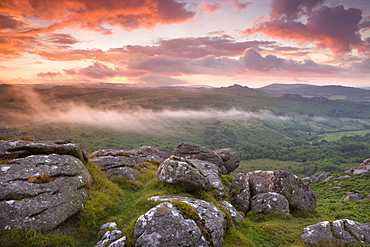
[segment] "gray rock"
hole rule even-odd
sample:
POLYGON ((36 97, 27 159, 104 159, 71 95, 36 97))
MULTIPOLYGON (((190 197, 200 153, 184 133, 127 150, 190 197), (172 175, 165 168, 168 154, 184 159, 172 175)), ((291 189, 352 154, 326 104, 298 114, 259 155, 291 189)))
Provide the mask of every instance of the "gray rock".
POLYGON ((328 177, 328 173, 321 173, 315 180, 315 182, 319 182, 323 181, 328 177))
POLYGON ((106 149, 98 150, 90 154, 91 159, 92 158, 111 155, 109 156, 120 156, 124 155, 128 156, 135 155, 141 156, 143 160, 153 161, 156 160, 160 162, 163 162, 166 158, 170 157, 168 155, 162 152, 158 149, 150 146, 143 146, 130 150, 126 150, 106 149))
POLYGON ((350 200, 357 201, 362 199, 363 197, 363 196, 360 192, 353 190, 346 193, 347 196, 343 198, 344 201, 348 201, 350 200))
POLYGON ((225 148, 227 149, 221 149, 213 151, 222 159, 223 163, 222 165, 226 168, 226 174, 228 174, 235 170, 235 169, 239 167, 240 162, 242 158, 242 157, 236 150, 229 148, 225 148))
POLYGON ((329 176, 322 181, 327 182, 335 176, 329 176))
POLYGON ((115 157, 111 155, 103 156, 99 156, 91 159, 108 177, 112 178, 121 177, 125 177, 131 180, 138 180, 138 177, 141 173, 141 169, 146 166, 145 162, 138 154, 122 153, 118 152, 115 157))
POLYGON ((159 166, 158 173, 158 178, 163 182, 173 184, 184 187, 186 191, 191 192, 197 190, 197 189, 214 190, 216 194, 221 196, 225 194, 225 191, 218 173, 217 167, 212 163, 200 160, 192 159, 185 159, 180 157, 172 156, 167 159, 159 166))
POLYGON ((365 175, 370 174, 370 171, 366 169, 355 169, 353 172, 353 174, 358 175, 365 175))
POLYGON ((342 180, 345 179, 349 179, 352 177, 349 175, 343 175, 345 176, 341 176, 334 179, 334 181, 342 180))
POLYGON ((369 224, 361 224, 357 222, 350 220, 346 219, 342 219, 331 222, 326 221, 305 227, 303 230, 304 234, 302 235, 302 239, 304 243, 309 244, 316 244, 322 241, 327 241, 337 243, 352 244, 361 243, 369 245, 370 243, 370 229, 369 224))
POLYGON ((227 201, 222 201, 221 203, 225 209, 229 212, 233 220, 233 221, 238 222, 242 222, 244 221, 244 217, 238 212, 232 204, 227 201))
POLYGON ((112 243, 107 246, 109 247, 124 247, 125 245, 126 240, 126 236, 125 236, 123 237, 122 237, 112 243))
POLYGON ((250 202, 249 203, 250 197, 250 192, 249 183, 248 179, 245 174, 241 173, 239 173, 233 181, 230 187, 229 194, 230 192, 231 198, 231 202, 234 207, 239 211, 245 213, 249 210, 250 202))
POLYGON ((313 178, 309 177, 304 177, 306 178, 302 178, 301 180, 306 183, 309 183, 313 181, 313 178))
POLYGON ((13 158, 14 156, 21 157, 25 157, 30 155, 45 154, 58 154, 62 155, 65 154, 74 156, 82 161, 86 161, 87 157, 79 147, 75 144, 70 143, 62 144, 57 144, 53 142, 31 141, 18 140, 4 141, 0 140, 0 156, 13 158))
POLYGON ((136 148, 130 151, 139 155, 145 160, 152 161, 156 160, 157 161, 162 162, 169 157, 169 156, 158 149, 150 146, 141 146, 143 147, 136 148))
POLYGON ((303 242, 305 243, 312 244, 316 244, 322 241, 337 242, 337 240, 334 236, 331 230, 331 227, 330 222, 326 221, 318 223, 305 227, 303 230, 303 234, 301 237, 303 242))
POLYGON ((88 196, 88 191, 86 187, 92 182, 92 178, 82 161, 70 155, 65 155, 51 154, 49 155, 33 155, 23 158, 14 159, 5 164, 0 165, 0 207, 0 228, 5 229, 23 229, 50 230, 54 228, 71 216, 77 213, 83 206, 88 196))
MULTIPOLYGON (((111 246, 110 244, 114 242, 118 239, 123 235, 121 231, 117 230, 112 230, 114 231, 108 231, 104 234, 102 238, 95 246, 96 247, 102 247, 111 246)), ((123 240, 125 241, 125 237, 123 240)), ((121 245, 116 245, 119 246, 121 245)), ((124 246, 123 244, 122 246, 124 246)))
POLYGON ((207 161, 212 163, 218 166, 219 167, 223 166, 223 161, 220 156, 215 153, 215 152, 200 145, 196 144, 183 143, 179 145, 175 148, 174 154, 175 156, 182 157, 188 159, 195 159, 207 161))
POLYGON ((247 173, 246 176, 248 178, 251 192, 251 197, 261 193, 274 192, 278 193, 286 197, 288 201, 291 208, 302 210, 314 210, 316 206, 316 197, 315 193, 311 189, 311 188, 295 175, 289 172, 281 170, 277 170, 275 171, 256 171, 247 173))
POLYGON ((103 224, 100 228, 100 230, 111 229, 118 229, 117 224, 114 222, 110 222, 103 224))
POLYGON ((289 215, 290 212, 289 207, 289 203, 287 199, 282 195, 274 192, 267 192, 269 193, 264 193, 258 194, 252 198, 251 206, 251 210, 257 214, 257 215, 262 214, 268 214, 276 212, 289 215))
POLYGON ((210 246, 196 223, 193 219, 185 219, 182 212, 175 207, 172 203, 164 202, 151 209, 146 213, 138 218, 134 231, 134 236, 136 240, 135 246, 142 247, 181 246, 210 246))
MULTIPOLYGON (((189 205, 193 207, 197 211, 199 219, 195 220, 198 230, 195 231, 197 233, 201 232, 200 239, 198 234, 196 234, 198 243, 186 245, 185 244, 181 245, 171 244, 167 246, 222 246, 223 242, 223 238, 226 230, 226 218, 224 213, 212 203, 208 202, 198 199, 186 197, 176 196, 156 196, 149 198, 149 200, 158 201, 180 201, 189 205)), ((163 236, 174 236, 176 241, 183 238, 181 237, 176 237, 180 235, 168 233, 163 236)), ((163 222, 166 226, 167 231, 176 227, 171 227, 167 225, 167 222, 163 222)), ((194 231, 191 227, 191 231, 187 230, 182 233, 186 235, 194 231)), ((173 241, 172 237, 165 241, 173 241)), ((159 226, 156 226, 157 229, 161 227, 161 223, 159 226)), ((162 218, 161 221, 165 221, 162 218)), ((164 234, 159 234, 162 236, 164 234)))

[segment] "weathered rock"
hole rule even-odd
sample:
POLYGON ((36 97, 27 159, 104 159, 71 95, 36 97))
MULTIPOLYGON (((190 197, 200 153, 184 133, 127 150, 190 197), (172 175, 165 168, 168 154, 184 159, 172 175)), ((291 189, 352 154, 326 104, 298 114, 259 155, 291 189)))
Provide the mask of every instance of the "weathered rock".
POLYGON ((321 241, 323 241, 336 242, 337 240, 334 236, 331 230, 330 222, 326 221, 318 223, 308 226, 303 229, 303 233, 304 233, 301 237, 303 242, 306 243, 315 244, 321 241))
POLYGON ((147 213, 139 218, 136 225, 134 234, 137 239, 136 246, 222 246, 224 236, 226 229, 226 218, 224 213, 213 204, 199 199, 177 196, 155 196, 148 199, 155 201, 179 201, 193 207, 197 213, 196 219, 185 219, 184 214, 171 203, 165 202, 152 209, 147 213))
POLYGON ((111 246, 117 247, 124 246, 126 238, 127 237, 122 237, 122 232, 118 230, 114 230, 112 231, 108 231, 104 234, 102 238, 95 246, 96 247, 113 247, 111 246), (120 238, 120 241, 116 243, 115 241, 120 238), (119 243, 122 244, 124 245, 119 245, 119 243))
MULTIPOLYGON (((175 156, 182 157, 186 159, 195 159, 207 161, 212 163, 216 165, 221 168, 223 166, 223 162, 220 156, 215 153, 215 152, 200 145, 196 144, 183 143, 179 145, 175 148, 174 154, 175 156)), ((224 172, 226 173, 226 168, 224 172)))
POLYGON ((331 222, 326 221, 305 227, 303 231, 302 239, 304 243, 309 244, 316 244, 322 241, 334 242, 347 244, 360 243, 370 245, 370 229, 369 224, 361 224, 357 222, 350 220, 346 219, 342 219, 331 222))
POLYGON ((240 162, 242 158, 242 157, 236 150, 229 148, 225 148, 227 149, 221 149, 213 151, 222 159, 223 163, 222 165, 226 168, 226 173, 228 174, 235 170, 235 169, 239 167, 240 162))
POLYGON ((278 193, 286 197, 288 201, 291 208, 302 210, 314 210, 316 206, 316 197, 315 193, 311 189, 311 188, 295 175, 289 172, 281 170, 277 170, 275 171, 256 171, 247 173, 246 176, 248 178, 252 197, 256 195, 261 193, 274 192, 278 193))
POLYGON ((48 154, 50 155, 33 155, 23 158, 14 159, 5 164, 0 164, 0 228, 5 229, 26 229, 49 230, 54 228, 71 216, 77 213, 82 207, 87 198, 88 194, 87 186, 92 182, 92 178, 81 160, 69 155, 48 154))
POLYGON ((118 229, 117 224, 114 222, 108 222, 106 223, 102 225, 101 224, 100 230, 111 229, 118 229))
POLYGON ((184 187, 186 191, 191 192, 197 190, 197 189, 214 190, 216 194, 220 195, 224 195, 225 191, 219 176, 217 167, 212 163, 200 160, 192 159, 185 159, 180 157, 172 156, 167 159, 159 166, 158 173, 158 178, 163 182, 173 184, 184 187))
POLYGON ((149 146, 141 146, 143 147, 136 148, 130 151, 139 155, 145 160, 152 161, 156 160, 157 161, 162 162, 169 157, 168 155, 156 148, 149 146))
POLYGON ((244 221, 244 217, 238 212, 232 204, 227 201, 222 201, 221 203, 224 208, 229 212, 233 220, 233 221, 238 222, 242 222, 244 221))
POLYGON ((107 246, 109 247, 124 247, 125 245, 126 240, 126 236, 125 236, 123 237, 122 237, 112 243, 107 246))
POLYGON ((347 196, 343 198, 344 201, 348 201, 350 200, 357 201, 362 199, 363 197, 363 196, 360 192, 353 190, 346 193, 347 196))
POLYGON ((115 157, 111 155, 103 156, 99 156, 91 159, 108 177, 112 178, 121 177, 125 177, 131 180, 138 180, 138 177, 141 173, 141 169, 146 166, 144 160, 138 154, 122 153, 118 152, 115 157))
POLYGON ((251 206, 251 210, 257 214, 267 214, 274 213, 274 212, 286 214, 288 215, 290 213, 288 200, 282 195, 274 192, 270 192, 266 193, 263 193, 255 195, 252 199, 251 206))
POLYGON ((321 173, 315 180, 315 182, 320 182, 324 180, 328 177, 328 173, 321 173))
POLYGON ((345 179, 349 179, 352 177, 349 175, 345 175, 343 176, 338 177, 332 180, 336 181, 345 179))
POLYGON ((136 155, 140 156, 144 160, 152 161, 157 160, 155 161, 163 162, 166 158, 170 157, 169 156, 158 149, 150 146, 143 146, 130 150, 126 150, 106 149, 98 150, 90 154, 90 157, 93 158, 103 156, 122 156, 126 155, 127 156, 136 155))
POLYGON ((18 157, 25 157, 30 155, 45 154, 58 154, 62 155, 64 154, 71 155, 83 161, 87 161, 87 157, 81 149, 75 144, 70 143, 62 144, 57 144, 53 142, 31 141, 18 140, 4 141, 0 140, 0 156, 5 158, 9 157, 12 158, 16 155, 18 157))
POLYGON ((365 175, 370 174, 370 170, 364 169, 355 169, 353 172, 353 174, 358 175, 365 175))
POLYGON ((230 187, 231 202, 234 207, 239 211, 245 213, 249 210, 250 202, 249 203, 250 197, 250 192, 249 183, 248 179, 245 174, 241 173, 239 173, 233 181, 231 186, 230 187))

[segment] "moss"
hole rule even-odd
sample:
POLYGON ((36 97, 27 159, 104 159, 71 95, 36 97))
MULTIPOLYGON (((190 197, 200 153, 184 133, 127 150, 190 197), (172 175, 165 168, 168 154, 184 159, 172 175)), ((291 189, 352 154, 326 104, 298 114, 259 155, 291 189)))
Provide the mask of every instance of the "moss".
POLYGON ((185 219, 191 219, 195 221, 199 221, 200 219, 200 218, 197 211, 196 212, 195 208, 188 204, 184 202, 178 200, 174 200, 170 202, 177 208, 177 209, 181 211, 185 219))

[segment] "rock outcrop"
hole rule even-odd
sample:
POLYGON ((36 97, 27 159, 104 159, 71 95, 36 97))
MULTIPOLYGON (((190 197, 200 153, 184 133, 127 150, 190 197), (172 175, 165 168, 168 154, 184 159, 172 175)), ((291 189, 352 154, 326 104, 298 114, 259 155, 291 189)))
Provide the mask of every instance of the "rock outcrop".
POLYGON ((238 174, 232 184, 230 190, 232 197, 232 202, 235 208, 245 213, 248 210, 250 201, 249 198, 254 198, 253 200, 255 205, 253 209, 256 209, 259 200, 262 204, 266 204, 266 210, 258 209, 258 213, 267 212, 271 212, 272 208, 276 208, 276 212, 290 213, 286 209, 284 200, 280 200, 281 196, 271 196, 277 194, 285 197, 289 204, 289 209, 310 210, 314 210, 316 206, 316 196, 309 186, 296 176, 290 172, 279 170, 276 171, 260 171, 250 172, 246 174, 238 174), (276 194, 263 195, 263 198, 257 195, 264 193, 268 193, 273 192, 276 194), (282 205, 276 205, 275 200, 282 203, 282 205))
POLYGON ((290 213, 288 200, 283 195, 273 192, 270 192, 266 193, 262 193, 255 195, 252 199, 251 206, 251 210, 257 214, 255 215, 264 214, 268 214, 276 212, 278 213, 287 214, 287 215, 290 213))
POLYGON ((118 152, 110 154, 96 157, 91 159, 109 178, 125 177, 131 180, 138 180, 138 176, 142 173, 142 169, 146 167, 145 162, 140 155, 124 152, 118 152))
POLYGON ((73 156, 83 161, 87 161, 87 156, 76 144, 70 143, 67 141, 47 142, 43 141, 30 141, 18 140, 4 141, 0 140, 0 158, 5 159, 10 158, 21 157, 25 157, 30 155, 45 154, 58 154, 62 155, 64 154, 73 156))
POLYGON ((195 159, 187 159, 175 156, 171 156, 171 157, 167 159, 159 166, 158 173, 158 177, 160 181, 171 184, 174 184, 185 188, 186 191, 191 192, 197 190, 197 189, 214 190, 216 194, 221 195, 225 195, 225 190, 220 179, 218 167, 214 164, 209 162, 195 159))
POLYGON ((355 167, 348 170, 346 172, 355 174, 356 175, 366 175, 370 174, 370 159, 366 159, 358 166, 360 167, 355 168, 355 167))
POLYGON ((355 190, 352 190, 346 193, 347 196, 342 199, 345 201, 351 201, 349 200, 356 201, 361 200, 363 197, 363 195, 359 192, 355 190))
POLYGON ((218 247, 222 246, 224 236, 226 229, 226 218, 224 213, 212 203, 197 199, 178 196, 155 196, 148 199, 155 201, 166 201, 151 209, 137 220, 135 227, 134 234, 136 241, 136 246, 208 246, 213 246, 218 247), (194 213, 188 212, 194 210, 194 213))
POLYGON ((0 228, 5 229, 22 229, 51 230, 79 211, 87 199, 88 195, 88 191, 87 187, 92 183, 92 178, 82 161, 84 159, 81 150, 77 150, 76 145, 72 144, 60 144, 40 142, 31 142, 15 140, 13 141, 0 141, 0 152, 3 157, 10 157, 15 154, 24 158, 8 159, 3 161, 0 165, 0 228))
POLYGON ((249 210, 250 206, 250 193, 249 182, 248 178, 245 174, 241 173, 238 173, 236 177, 232 183, 229 191, 231 196, 231 202, 237 210, 241 211, 241 212, 245 213, 249 210))
POLYGON ((150 146, 143 146, 130 150, 126 150, 106 149, 98 150, 90 154, 90 158, 92 158, 111 155, 109 156, 120 156, 124 155, 128 156, 132 155, 136 155, 140 156, 143 160, 153 161, 155 160, 161 162, 163 162, 166 158, 170 157, 169 156, 158 149, 150 146))
POLYGON ((315 244, 319 243, 323 241, 335 242, 345 244, 353 244, 360 243, 370 245, 370 224, 361 224, 355 221, 350 220, 346 219, 342 219, 331 222, 326 221, 305 227, 303 231, 302 239, 304 243, 309 244, 315 244))
POLYGON ((210 162, 218 166, 221 174, 228 174, 233 171, 238 167, 241 160, 241 156, 235 150, 231 149, 222 149, 213 151, 202 146, 197 144, 182 143, 175 148, 174 154, 175 156, 182 157, 186 159, 196 159, 210 162))

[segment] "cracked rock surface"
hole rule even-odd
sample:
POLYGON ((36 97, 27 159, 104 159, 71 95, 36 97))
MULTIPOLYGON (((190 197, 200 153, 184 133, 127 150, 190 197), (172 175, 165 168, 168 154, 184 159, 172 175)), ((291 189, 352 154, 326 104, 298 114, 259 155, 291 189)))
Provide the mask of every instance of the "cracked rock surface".
POLYGON ((218 247, 222 246, 224 236, 226 229, 226 218, 224 213, 217 207, 213 204, 199 199, 179 196, 172 196, 156 196, 149 198, 149 200, 158 201, 166 201, 151 209, 137 220, 134 232, 137 246, 214 246, 218 247), (197 219, 188 218, 172 201, 182 202, 194 208, 197 213, 197 219))
POLYGON ((342 219, 331 222, 325 221, 308 226, 303 229, 302 241, 308 244, 315 244, 324 241, 335 242, 345 244, 363 244, 370 245, 370 224, 361 224, 355 221, 346 219, 342 219))
POLYGON ((190 192, 194 191, 198 189, 213 190, 216 194, 221 196, 225 194, 225 190, 220 178, 219 173, 218 167, 214 164, 206 161, 194 159, 187 159, 180 157, 172 156, 167 159, 159 166, 158 173, 158 178, 163 182, 180 186, 185 188, 186 191, 190 192))
MULTIPOLYGON (((56 153, 43 155, 40 154, 27 156, 23 158, 1 160, 0 166, 0 228, 5 229, 23 229, 50 230, 54 228, 71 216, 77 213, 82 207, 88 196, 88 192, 87 185, 92 182, 92 178, 82 161, 74 156, 65 154, 57 154, 56 153)), ((4 149, 4 144, 2 153, 10 151, 4 149)))

